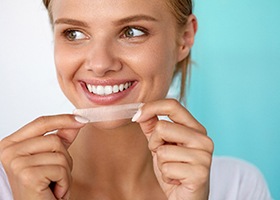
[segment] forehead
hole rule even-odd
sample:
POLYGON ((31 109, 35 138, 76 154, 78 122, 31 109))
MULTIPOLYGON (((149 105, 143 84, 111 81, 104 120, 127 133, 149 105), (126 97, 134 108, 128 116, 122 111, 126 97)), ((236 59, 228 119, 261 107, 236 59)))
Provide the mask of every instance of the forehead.
POLYGON ((125 16, 145 14, 147 15, 151 15, 157 19, 171 18, 172 16, 171 12, 166 3, 167 0, 53 0, 52 5, 52 12, 54 21, 58 18, 62 17, 79 18, 83 18, 89 20, 99 20, 113 18, 121 18, 125 16))

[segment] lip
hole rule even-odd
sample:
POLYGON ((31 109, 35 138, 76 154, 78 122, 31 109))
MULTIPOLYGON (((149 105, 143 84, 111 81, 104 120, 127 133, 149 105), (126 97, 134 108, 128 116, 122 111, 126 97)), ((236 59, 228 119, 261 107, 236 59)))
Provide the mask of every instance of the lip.
POLYGON ((119 101, 124 98, 134 89, 138 82, 135 80, 119 80, 115 81, 111 80, 98 81, 86 80, 82 80, 84 81, 79 81, 83 91, 88 100, 90 100, 92 103, 102 105, 108 105, 113 104, 118 101, 119 101), (113 93, 109 95, 105 95, 103 96, 94 94, 88 91, 87 86, 87 84, 96 85, 106 86, 107 85, 118 85, 127 82, 132 82, 132 85, 127 89, 117 93, 113 93))

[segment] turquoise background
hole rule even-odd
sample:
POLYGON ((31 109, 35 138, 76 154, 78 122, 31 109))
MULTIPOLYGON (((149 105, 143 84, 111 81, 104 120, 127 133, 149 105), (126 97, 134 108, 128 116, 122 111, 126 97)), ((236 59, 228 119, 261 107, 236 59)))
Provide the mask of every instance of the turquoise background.
POLYGON ((242 158, 256 165, 264 174, 274 199, 280 199, 280 101, 280 0, 274 0, 210 0, 206 1, 196 0, 194 12, 199 20, 199 30, 196 38, 196 42, 192 52, 192 56, 195 63, 192 70, 191 81, 188 91, 187 101, 188 107, 193 114, 208 130, 215 143, 215 155, 227 155, 242 158))

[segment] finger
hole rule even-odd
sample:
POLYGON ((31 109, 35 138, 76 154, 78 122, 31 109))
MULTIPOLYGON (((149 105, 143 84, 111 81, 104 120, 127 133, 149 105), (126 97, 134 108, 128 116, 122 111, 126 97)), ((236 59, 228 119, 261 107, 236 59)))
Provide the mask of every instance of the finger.
POLYGON ((50 189, 49 186, 51 183, 55 183, 53 190, 55 197, 59 199, 63 197, 69 189, 71 181, 71 174, 68 173, 65 167, 58 165, 52 165, 50 166, 41 166, 37 167, 27 168, 23 171, 24 177, 28 177, 26 181, 32 181, 32 183, 24 183, 24 185, 31 185, 31 187, 35 189, 36 188, 41 187, 41 191, 50 189))
POLYGON ((13 158, 21 156, 26 156, 43 153, 51 152, 55 152, 62 153, 67 159, 69 164, 71 165, 72 161, 72 160, 69 154, 62 143, 60 139, 57 135, 53 134, 32 138, 28 140, 22 141, 24 142, 15 143, 9 146, 2 152, 2 157, 4 161, 5 159, 5 163, 11 163, 13 158))
POLYGON ((210 168, 206 167, 202 165, 197 165, 193 166, 186 163, 176 163, 170 162, 172 163, 164 163, 161 170, 162 174, 163 181, 167 181, 167 183, 170 183, 170 180, 177 180, 182 184, 184 184, 187 188, 189 185, 189 189, 195 189, 192 187, 199 187, 199 186, 204 184, 208 181, 209 181, 210 168))
POLYGON ((201 134, 198 133, 197 130, 178 124, 162 120, 157 122, 154 129, 149 141, 149 149, 152 151, 156 151, 158 147, 167 143, 174 143, 178 145, 190 148, 199 149, 204 150, 208 152, 212 152, 213 150, 213 143, 211 139, 205 135, 201 134))
POLYGON ((76 138, 80 129, 61 129, 57 131, 56 134, 61 140, 61 141, 67 150, 76 138))
POLYGON ((201 133, 206 134, 206 130, 205 129, 190 113, 187 109, 180 104, 177 100, 173 99, 164 99, 166 100, 161 100, 144 104, 140 109, 141 109, 141 115, 137 121, 139 123, 146 121, 155 116, 165 115, 169 117, 170 119, 176 123, 178 123, 188 127, 193 128, 197 130, 200 130, 201 133))
POLYGON ((57 172, 52 174, 51 172, 49 176, 51 178, 53 182, 56 182, 55 186, 53 191, 55 196, 60 199, 64 197, 67 193, 69 191, 72 179, 71 174, 67 172, 64 168, 59 166, 57 166, 53 167, 57 169, 57 172), (61 174, 60 176, 57 174, 59 171, 61 174))
POLYGON ((203 165, 208 167, 212 164, 211 163, 212 154, 209 153, 201 150, 188 149, 184 147, 173 145, 164 145, 160 147, 156 151, 158 167, 161 168, 164 163, 174 162, 177 163, 187 163, 191 165, 203 165))
POLYGON ((31 122, 20 129, 13 134, 7 137, 6 139, 15 142, 19 142, 33 137, 45 135, 46 133, 61 129, 78 129, 82 128, 85 124, 81 123, 76 120, 74 115, 64 114, 65 115, 46 116, 40 117, 31 122))
POLYGON ((152 134, 154 132, 156 123, 159 121, 157 117, 155 117, 157 116, 153 117, 146 121, 140 123, 141 128, 148 141, 149 141, 152 134))
POLYGON ((47 166, 54 165, 64 166, 68 173, 71 173, 72 166, 72 162, 69 162, 69 161, 65 156, 64 154, 56 152, 51 152, 53 153, 45 153, 37 154, 29 156, 23 156, 15 158, 11 163, 11 167, 10 168, 12 171, 14 175, 18 176, 21 172, 23 169, 31 167, 47 166))

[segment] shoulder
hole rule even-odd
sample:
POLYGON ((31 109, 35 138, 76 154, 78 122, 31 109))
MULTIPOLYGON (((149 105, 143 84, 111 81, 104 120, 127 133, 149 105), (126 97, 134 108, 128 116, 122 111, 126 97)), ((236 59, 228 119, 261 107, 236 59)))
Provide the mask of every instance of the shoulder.
POLYGON ((0 186, 1 190, 0 195, 0 200, 11 200, 13 199, 11 191, 7 177, 2 165, 0 161, 0 186))
POLYGON ((210 192, 210 199, 216 200, 223 199, 231 200, 231 199, 264 200, 269 200, 271 199, 269 191, 266 183, 263 176, 259 170, 253 165, 245 161, 239 159, 227 157, 214 157, 213 160, 211 169, 210 192))

